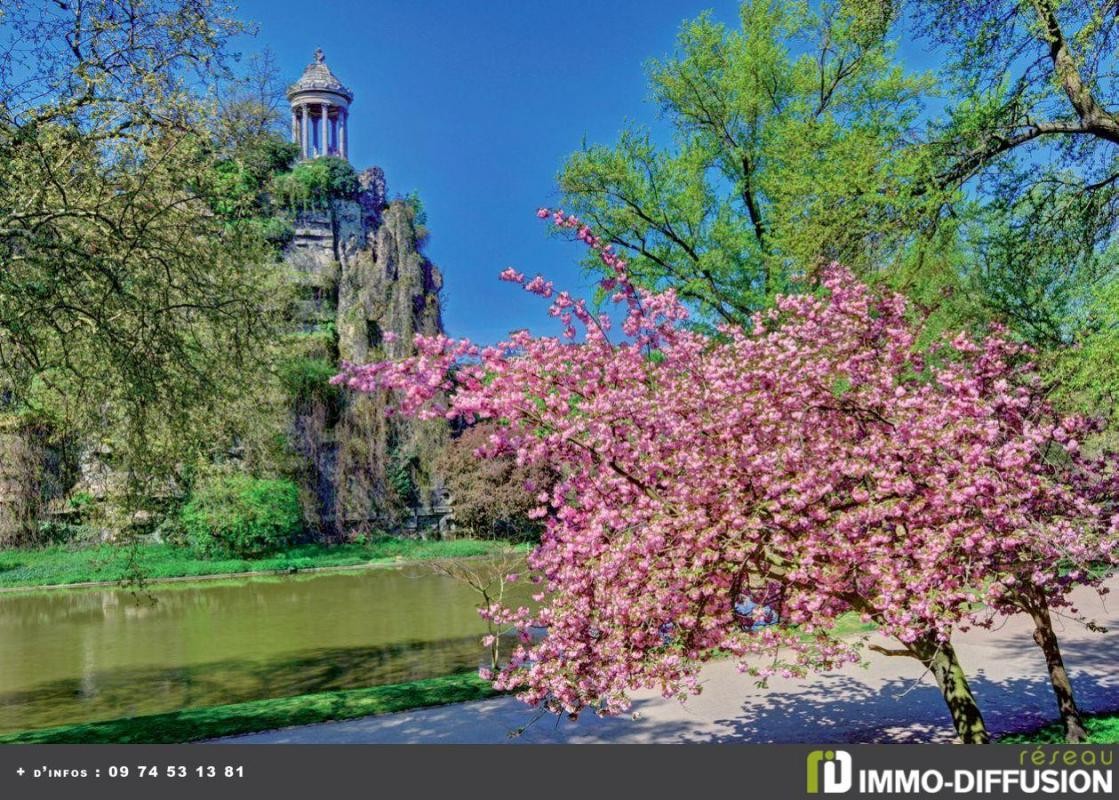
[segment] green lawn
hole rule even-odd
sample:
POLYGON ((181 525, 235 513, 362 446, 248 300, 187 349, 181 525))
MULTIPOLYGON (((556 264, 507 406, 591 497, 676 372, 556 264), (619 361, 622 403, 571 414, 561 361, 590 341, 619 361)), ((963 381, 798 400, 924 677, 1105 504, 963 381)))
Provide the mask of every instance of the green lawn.
MULTIPOLYGON (((847 612, 837 616, 834 621, 834 625, 827 631, 830 635, 841 637, 860 635, 874 631, 878 627, 873 623, 867 623, 862 621, 859 614, 855 612, 847 612)), ((814 634, 801 632, 801 638, 806 639, 814 638, 814 634)))
POLYGON ((363 689, 338 691, 186 710, 99 722, 65 726, 1 735, 0 744, 87 743, 178 743, 372 715, 487 698, 496 694, 490 685, 471 673, 363 689))
POLYGON ((17 549, 0 551, 0 588, 34 587, 93 582, 114 582, 131 577, 139 577, 145 580, 178 577, 194 577, 246 572, 290 572, 314 568, 353 566, 379 562, 463 557, 483 555, 499 546, 491 542, 468 539, 438 541, 392 538, 382 538, 370 542, 333 545, 311 544, 300 545, 282 554, 256 559, 207 560, 196 556, 189 550, 164 544, 148 544, 132 548, 107 544, 91 547, 58 546, 39 549, 17 549))
MULTIPOLYGON (((1104 713, 1106 714, 1089 715, 1084 718, 1085 727, 1089 735, 1088 743, 1099 744, 1114 744, 1119 743, 1119 713, 1104 713)), ((1024 744, 1037 743, 1064 743, 1064 729, 1060 723, 1053 723, 1030 733, 1009 735, 998 739, 1000 743, 1024 744)))

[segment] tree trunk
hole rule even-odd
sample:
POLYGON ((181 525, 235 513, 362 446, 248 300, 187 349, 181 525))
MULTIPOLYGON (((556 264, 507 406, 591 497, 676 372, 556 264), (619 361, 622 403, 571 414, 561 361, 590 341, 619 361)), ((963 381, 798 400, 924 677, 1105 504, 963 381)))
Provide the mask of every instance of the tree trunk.
POLYGON ((914 642, 908 647, 933 675, 951 715, 959 739, 966 744, 987 744, 990 740, 980 710, 967 681, 966 676, 950 642, 939 643, 932 636, 914 642))
POLYGON ((1056 697, 1060 716, 1065 728, 1066 741, 1070 743, 1086 742, 1087 736, 1080 713, 1074 698, 1072 686, 1065 667, 1057 638, 1053 629, 1050 613, 1046 605, 1042 604, 1028 609, 1035 624, 1033 640, 1044 653, 1052 687, 1056 697))

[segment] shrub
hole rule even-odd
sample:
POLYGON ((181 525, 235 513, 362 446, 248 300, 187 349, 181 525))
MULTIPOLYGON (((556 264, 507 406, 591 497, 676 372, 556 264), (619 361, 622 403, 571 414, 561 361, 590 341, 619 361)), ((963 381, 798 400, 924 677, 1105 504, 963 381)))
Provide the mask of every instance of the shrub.
POLYGON ((410 206, 413 212, 413 223, 418 227, 427 225, 428 218, 425 206, 418 192, 414 191, 403 197, 404 202, 410 206))
POLYGON ((420 460, 417 454, 393 448, 389 458, 388 473, 388 482, 396 496, 397 502, 406 507, 413 507, 420 504, 421 488, 416 474, 420 467, 420 460))
POLYGON ((289 220, 279 217, 274 216, 256 220, 261 236, 273 246, 280 248, 288 244, 294 237, 294 227, 289 220))
POLYGON ((183 508, 180 516, 187 542, 194 551, 206 557, 256 557, 276 551, 292 544, 302 529, 302 517, 297 486, 292 481, 258 479, 243 475, 227 475, 209 480, 197 487, 183 508))
POLYGON ((332 199, 353 199, 359 188, 357 175, 350 163, 337 157, 324 157, 300 162, 290 172, 274 175, 271 184, 271 195, 276 204, 295 212, 326 208, 332 199))
POLYGON ((320 400, 330 409, 336 408, 341 398, 341 390, 329 381, 339 370, 332 361, 322 358, 297 356, 282 361, 278 366, 278 371, 282 384, 296 406, 300 408, 305 407, 315 400, 320 400))
POLYGON ((95 504, 96 499, 91 493, 82 491, 73 494, 69 499, 68 503, 70 507, 76 511, 84 513, 95 504))
POLYGON ((430 236, 430 231, 428 227, 428 216, 423 202, 418 193, 414 191, 400 199, 412 210, 412 221, 415 232, 417 246, 422 248, 427 242, 430 236))
POLYGON ((453 496, 455 524, 476 536, 523 540, 535 538, 541 526, 529 517, 529 511, 538 505, 536 494, 550 491, 556 480, 554 473, 542 466, 518 466, 513 455, 484 459, 474 454, 489 441, 497 427, 492 423, 481 423, 465 430, 460 436, 450 441, 436 459, 436 471, 445 478, 446 486, 453 496))
POLYGON ((98 531, 92 527, 76 523, 50 519, 38 521, 37 526, 38 533, 37 544, 46 546, 67 544, 81 540, 91 540, 96 538, 98 531))

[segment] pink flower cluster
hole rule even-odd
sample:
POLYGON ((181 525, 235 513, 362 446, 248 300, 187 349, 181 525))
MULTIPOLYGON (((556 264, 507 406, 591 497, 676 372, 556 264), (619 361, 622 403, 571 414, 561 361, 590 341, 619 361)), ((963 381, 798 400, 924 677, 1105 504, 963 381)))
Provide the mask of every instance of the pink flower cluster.
POLYGON ((688 312, 672 292, 649 293, 629 283, 625 262, 574 216, 542 208, 537 215, 575 234, 601 257, 613 276, 603 284, 626 312, 621 339, 611 341, 608 319, 546 282, 509 269, 502 276, 547 299, 567 330, 561 339, 518 333, 489 348, 441 337, 417 337, 417 355, 398 362, 348 366, 338 380, 359 391, 395 390, 404 414, 501 422, 484 455, 513 452, 521 463, 547 464, 563 476, 537 509, 547 531, 529 561, 543 585, 540 610, 487 608, 489 618, 521 629, 545 628, 547 636, 520 645, 495 685, 520 690, 523 700, 573 714, 588 706, 607 714, 623 711, 634 688, 656 688, 671 696, 697 692, 697 667, 716 652, 733 653, 754 674, 801 674, 859 659, 856 644, 828 634, 837 616, 854 610, 902 642, 946 640, 956 626, 987 622, 975 604, 1013 612, 1023 595, 1051 606, 1063 605, 1071 585, 1096 582, 1091 566, 1117 563, 1115 509, 1098 464, 1080 456, 1078 444, 1091 428, 1085 419, 1057 419, 1042 399, 1039 383, 1021 349, 998 332, 978 342, 962 334, 931 350, 918 345, 919 327, 901 295, 878 295, 837 264, 827 270, 819 294, 784 295, 747 330, 726 325, 711 336, 687 326, 688 312), (746 598, 780 611, 782 624, 758 628, 745 623, 735 607, 746 598))

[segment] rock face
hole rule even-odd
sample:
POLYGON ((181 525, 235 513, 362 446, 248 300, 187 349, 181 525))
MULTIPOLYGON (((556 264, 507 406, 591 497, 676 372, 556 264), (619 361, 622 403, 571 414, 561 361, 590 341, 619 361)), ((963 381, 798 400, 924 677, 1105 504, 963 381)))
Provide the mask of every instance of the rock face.
MULTIPOLYGON (((339 537, 370 530, 396 530, 414 518, 411 508, 429 505, 441 488, 433 481, 429 465, 448 433, 444 424, 386 417, 387 396, 357 395, 323 385, 321 367, 333 374, 343 360, 356 363, 412 355, 414 334, 432 335, 443 332, 439 297, 443 275, 422 253, 424 231, 416 223, 414 206, 406 200, 388 200, 383 172, 375 167, 358 174, 359 191, 352 198, 332 200, 327 207, 295 215, 293 237, 282 256, 297 288, 294 315, 297 332, 291 358, 315 366, 319 390, 306 397, 291 397, 290 444, 295 453, 307 521, 325 537, 339 537), (397 340, 386 343, 384 333, 395 332, 397 340)), ((0 547, 34 541, 35 523, 51 502, 77 490, 101 503, 120 493, 124 477, 111 466, 111 452, 87 442, 74 465, 64 464, 59 449, 48 445, 45 434, 30 431, 0 416, 0 547)))
POLYGON ((39 543, 37 524, 49 502, 64 496, 73 479, 74 466, 68 457, 70 453, 61 442, 51 442, 48 428, 19 424, 0 417, 0 547, 29 545, 39 543))
MULTIPOLYGON (((440 302, 441 273, 421 252, 422 232, 417 230, 413 206, 404 200, 387 201, 383 172, 375 167, 359 174, 360 192, 354 200, 334 200, 327 211, 302 213, 295 220, 295 235, 284 255, 301 290, 296 315, 303 329, 329 343, 327 358, 358 363, 385 357, 398 358, 412 353, 413 335, 442 333, 440 302), (397 341, 385 342, 384 333, 395 332, 397 341)), ((429 455, 444 437, 444 426, 385 417, 385 397, 351 395, 346 391, 332 408, 321 402, 299 409, 293 422, 295 447, 306 462, 305 488, 310 501, 309 515, 327 535, 398 526, 403 509, 431 489, 427 466, 429 455)))
POLYGON ((23 544, 21 540, 27 532, 28 523, 39 511, 39 497, 37 475, 43 472, 40 458, 33 447, 30 438, 19 432, 0 429, 0 546, 23 544))

